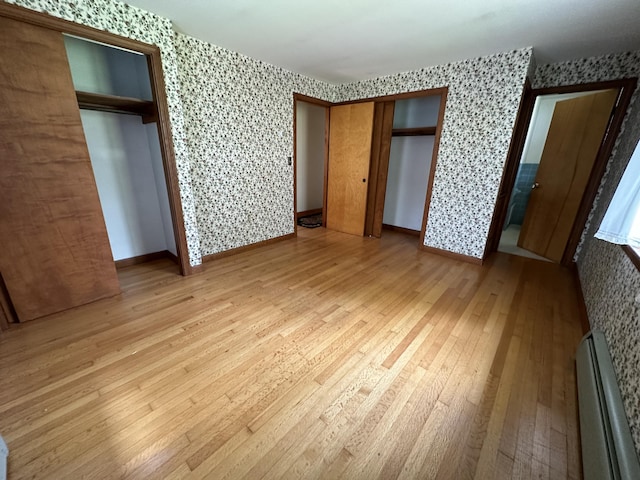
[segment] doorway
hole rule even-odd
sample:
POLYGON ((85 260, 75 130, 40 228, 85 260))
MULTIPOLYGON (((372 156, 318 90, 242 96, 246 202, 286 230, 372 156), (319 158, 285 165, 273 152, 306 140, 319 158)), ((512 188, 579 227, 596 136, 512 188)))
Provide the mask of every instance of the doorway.
POLYGON ((404 99, 395 101, 384 201, 382 225, 383 230, 395 230, 419 237, 423 226, 422 224, 427 206, 427 198, 430 191, 429 182, 434 154, 435 139, 442 95, 431 95, 404 99))
POLYGON ((418 237, 420 247, 425 233, 438 149, 448 88, 442 88, 392 95, 336 104, 294 93, 294 213, 296 233, 303 217, 320 214, 318 190, 322 187, 322 226, 327 226, 327 211, 332 209, 334 218, 339 225, 334 229, 362 236, 381 237, 383 229, 400 231, 418 237), (350 152, 348 162, 330 161, 330 154, 336 155, 342 150, 350 152), (337 129, 354 131, 343 138, 337 134, 337 129), (361 160, 355 169, 353 154, 357 151, 361 160), (321 177, 320 167, 321 150, 324 163, 321 177), (355 142, 354 132, 360 133, 359 140, 355 142), (350 225, 356 227, 348 229, 342 223, 350 225), (352 200, 356 191, 358 202, 352 200), (322 111, 325 122, 321 125, 322 111), (328 209, 330 193, 332 203, 328 209), (332 134, 334 143, 331 148, 332 134))
POLYGON ((298 94, 294 94, 294 154, 293 158, 294 174, 294 222, 296 233, 298 225, 313 228, 326 225, 326 184, 328 153, 328 140, 329 102, 298 94))
POLYGON ((561 263, 566 266, 571 263, 606 164, 636 82, 625 80, 536 90, 526 90, 502 184, 487 245, 487 251, 498 251, 561 263))
POLYGON ((75 91, 81 92, 79 104, 81 120, 113 258, 118 268, 159 258, 167 257, 178 263, 176 243, 158 130, 152 111, 153 97, 147 59, 144 54, 99 43, 75 36, 64 35, 63 38, 75 91), (128 98, 148 108, 138 111, 117 109, 113 106, 87 104, 82 100, 83 96, 93 98, 128 98))

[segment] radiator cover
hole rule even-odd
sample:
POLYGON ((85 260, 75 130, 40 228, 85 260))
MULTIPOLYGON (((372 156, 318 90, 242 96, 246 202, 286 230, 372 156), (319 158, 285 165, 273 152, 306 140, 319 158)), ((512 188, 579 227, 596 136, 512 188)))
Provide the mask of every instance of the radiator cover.
POLYGON ((604 334, 597 330, 589 333, 582 339, 576 354, 576 362, 583 472, 585 480, 632 479, 640 479, 640 466, 619 390, 614 369, 604 334))

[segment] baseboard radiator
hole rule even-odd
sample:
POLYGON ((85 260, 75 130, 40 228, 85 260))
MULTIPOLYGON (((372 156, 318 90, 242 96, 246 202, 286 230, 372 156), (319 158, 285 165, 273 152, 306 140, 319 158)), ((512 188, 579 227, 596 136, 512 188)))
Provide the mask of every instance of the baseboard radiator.
POLYGON ((604 334, 599 331, 592 331, 584 337, 578 348, 576 356, 577 379, 583 471, 585 480, 632 479, 640 479, 640 465, 632 438, 617 382, 615 373, 604 334))

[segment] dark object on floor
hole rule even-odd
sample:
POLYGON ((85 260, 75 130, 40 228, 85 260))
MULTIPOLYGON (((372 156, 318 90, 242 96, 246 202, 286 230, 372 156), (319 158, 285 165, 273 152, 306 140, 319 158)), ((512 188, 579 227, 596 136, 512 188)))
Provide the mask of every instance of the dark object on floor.
POLYGON ((316 228, 322 226, 322 214, 317 214, 308 216, 298 218, 297 223, 300 226, 307 228, 316 228))

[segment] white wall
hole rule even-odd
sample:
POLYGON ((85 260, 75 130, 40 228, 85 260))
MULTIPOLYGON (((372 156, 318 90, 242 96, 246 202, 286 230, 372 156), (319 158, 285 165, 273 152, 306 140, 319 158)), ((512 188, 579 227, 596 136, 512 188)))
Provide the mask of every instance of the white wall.
POLYGON ((115 260, 125 259, 144 254, 166 250, 165 228, 163 223, 147 134, 140 117, 110 113, 82 110, 81 116, 112 251, 115 260))
POLYGON ((152 168, 153 170, 158 200, 158 204, 160 209, 166 247, 167 250, 177 256, 177 251, 174 234, 170 207, 168 198, 169 198, 165 179, 163 162, 160 147, 160 142, 156 123, 150 123, 143 126, 146 131, 152 168))
POLYGON ((323 204, 325 130, 325 108, 314 104, 298 101, 296 111, 296 159, 297 213, 315 209, 321 209, 323 204))
POLYGON ((150 82, 146 58, 144 55, 65 35, 63 37, 69 60, 72 77, 76 90, 88 92, 130 97, 148 100, 152 99, 150 82))
POLYGON ((530 124, 521 159, 521 163, 539 163, 541 158, 555 107, 557 102, 592 94, 596 92, 581 92, 562 94, 557 94, 538 96, 535 103, 530 124))
POLYGON ((383 217, 383 223, 419 231, 421 230, 429 175, 435 136, 408 136, 406 137, 392 137, 387 184, 383 217))
POLYGON ((413 98, 395 101, 393 125, 393 128, 404 128, 427 127, 436 126, 438 117, 441 95, 428 96, 413 98))

